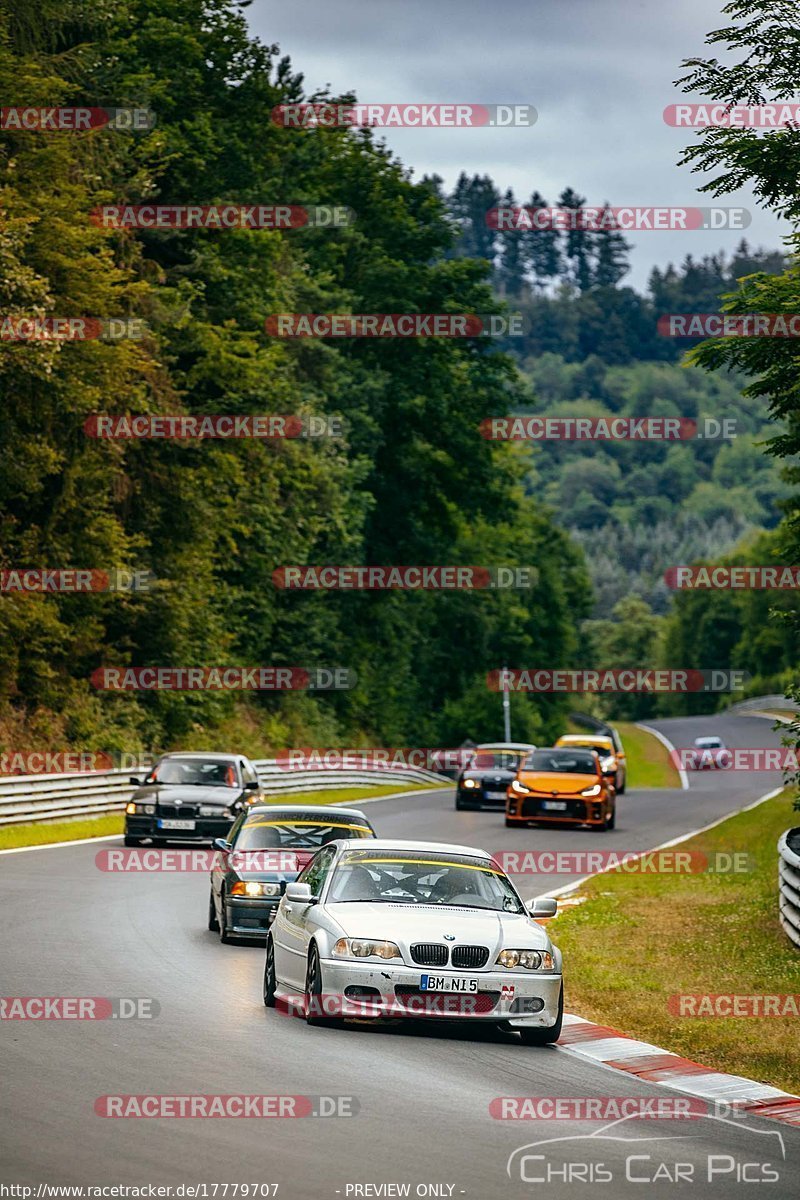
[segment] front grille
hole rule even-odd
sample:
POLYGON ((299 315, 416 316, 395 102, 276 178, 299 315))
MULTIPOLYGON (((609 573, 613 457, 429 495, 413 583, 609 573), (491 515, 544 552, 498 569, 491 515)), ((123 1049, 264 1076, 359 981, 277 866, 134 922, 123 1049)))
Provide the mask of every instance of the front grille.
POLYGON ((463 945, 454 947, 452 951, 452 965, 457 968, 464 969, 473 969, 485 967, 489 957, 489 949, 482 946, 463 945))
POLYGON ((411 985, 395 985, 395 996, 409 1011, 410 1015, 452 1016, 465 1015, 484 1015, 492 1011, 499 1001, 500 993, 496 991, 486 991, 467 994, 448 992, 435 992, 421 991, 418 987, 411 985))
POLYGON ((570 818, 584 821, 587 816, 587 806, 582 800, 566 799, 566 809, 555 811, 541 808, 542 801, 553 800, 564 802, 564 796, 548 797, 541 797, 527 797, 523 800, 522 811, 522 816, 532 818, 539 817, 543 820, 549 819, 570 818))
POLYGON ((448 958, 448 946, 432 943, 420 943, 410 946, 411 958, 416 964, 424 966, 443 966, 447 964, 448 958))
POLYGON ((159 804, 157 808, 158 815, 165 818, 176 819, 191 819, 197 817, 197 812, 194 806, 185 805, 181 806, 172 806, 159 804))

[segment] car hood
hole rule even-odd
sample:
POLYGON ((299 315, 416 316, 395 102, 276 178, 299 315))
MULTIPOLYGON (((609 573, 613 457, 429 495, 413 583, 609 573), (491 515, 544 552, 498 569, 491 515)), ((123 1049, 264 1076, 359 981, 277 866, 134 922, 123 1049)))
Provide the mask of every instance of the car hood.
POLYGON ((559 795, 564 794, 574 795, 587 788, 599 782, 596 776, 582 773, 547 772, 524 772, 519 775, 519 781, 532 790, 559 795))
POLYGON ((346 936, 392 940, 404 951, 415 942, 434 942, 451 945, 477 944, 489 947, 491 964, 498 951, 504 947, 545 949, 549 947, 549 939, 544 929, 532 921, 527 915, 466 909, 441 905, 416 905, 349 902, 326 905, 326 911, 340 926, 346 936), (446 941, 445 934, 453 937, 455 941, 446 941))
POLYGON ((209 787, 186 785, 165 785, 154 784, 140 787, 132 798, 139 803, 155 803, 167 806, 188 806, 211 805, 218 806, 221 810, 228 807, 241 796, 241 789, 225 787, 209 787))

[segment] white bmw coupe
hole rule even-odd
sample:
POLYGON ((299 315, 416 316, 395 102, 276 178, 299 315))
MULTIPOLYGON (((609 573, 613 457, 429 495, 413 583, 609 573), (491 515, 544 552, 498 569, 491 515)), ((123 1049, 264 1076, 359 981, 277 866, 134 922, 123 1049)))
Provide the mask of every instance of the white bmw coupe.
POLYGON ((312 1024, 343 1018, 388 1017, 462 1019, 496 1023, 504 1029, 518 1032, 525 1044, 540 1045, 556 1041, 561 1033, 563 998, 561 954, 534 918, 554 916, 557 902, 548 898, 525 905, 510 880, 485 850, 440 843, 375 839, 335 841, 325 845, 284 893, 267 938, 263 996, 266 1007, 298 1008, 312 1024))

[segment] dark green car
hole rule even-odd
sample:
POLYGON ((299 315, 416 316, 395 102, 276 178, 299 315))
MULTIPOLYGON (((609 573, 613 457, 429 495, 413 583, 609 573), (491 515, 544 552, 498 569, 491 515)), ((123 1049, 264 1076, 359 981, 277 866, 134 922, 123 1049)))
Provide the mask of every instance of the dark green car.
POLYGON ((338 807, 272 804, 252 807, 241 813, 225 838, 216 838, 213 844, 217 852, 212 866, 208 919, 208 930, 217 931, 223 944, 238 939, 264 939, 287 883, 294 881, 321 846, 336 839, 375 838, 374 828, 359 809, 338 807))

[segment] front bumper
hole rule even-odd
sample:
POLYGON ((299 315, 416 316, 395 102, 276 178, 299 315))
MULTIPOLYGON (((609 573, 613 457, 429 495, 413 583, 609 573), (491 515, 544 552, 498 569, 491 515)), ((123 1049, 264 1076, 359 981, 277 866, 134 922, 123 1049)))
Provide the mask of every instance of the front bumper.
POLYGON ((471 808, 480 809, 484 808, 500 810, 505 808, 507 797, 507 785, 496 785, 491 787, 487 785, 482 785, 476 788, 469 788, 457 787, 457 794, 458 801, 462 808, 471 808))
POLYGON ((187 830, 183 829, 165 829, 158 826, 159 819, 170 819, 144 814, 126 814, 124 831, 126 836, 176 841, 210 841, 218 837, 225 838, 236 817, 194 817, 195 828, 187 830))
POLYGON ((566 795, 557 798, 568 805, 564 811, 554 811, 543 808, 543 804, 551 801, 551 797, 531 795, 523 797, 521 805, 515 801, 513 809, 507 810, 507 820, 523 823, 532 821, 571 825, 603 825, 605 821, 606 800, 590 800, 580 797, 566 795))
POLYGON ((357 961, 325 958, 321 962, 324 998, 334 998, 337 1003, 331 1007, 341 1016, 358 1018, 375 1017, 482 1021, 508 1024, 511 1028, 534 1027, 552 1027, 557 1020, 562 981, 562 975, 557 973, 485 970, 456 972, 451 969, 423 968, 362 963, 357 961), (421 976, 434 975, 479 979, 478 993, 419 992, 421 976), (367 994, 359 1000, 353 989, 372 989, 376 994, 367 994), (521 1011, 528 1000, 538 1011, 521 1011))
POLYGON ((226 925, 228 933, 237 937, 263 939, 274 919, 281 897, 233 897, 225 895, 226 925))

